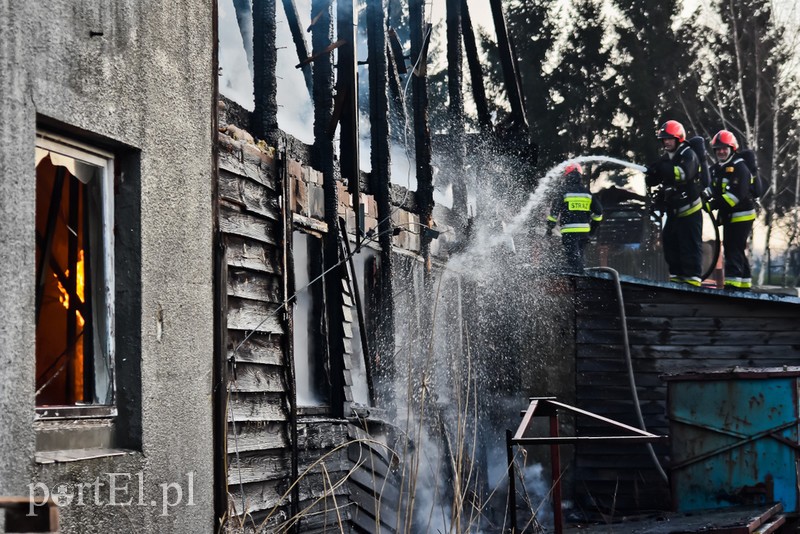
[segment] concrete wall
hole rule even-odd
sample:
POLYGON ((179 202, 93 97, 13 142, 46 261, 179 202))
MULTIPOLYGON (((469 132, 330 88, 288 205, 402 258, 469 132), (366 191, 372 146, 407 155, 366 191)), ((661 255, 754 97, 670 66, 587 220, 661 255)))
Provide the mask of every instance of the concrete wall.
MULTIPOLYGON (((129 506, 68 505, 61 510, 63 532, 209 532, 213 530, 212 369, 213 341, 212 288, 212 205, 213 3, 190 0, 171 2, 121 0, 108 2, 98 0, 33 2, 11 0, 0 4, 0 126, 0 241, 2 245, 0 315, 0 495, 28 495, 28 485, 37 480, 51 487, 63 483, 108 481, 107 472, 130 473, 129 490, 135 501, 129 506), (35 203, 34 143, 37 115, 83 130, 83 141, 92 140, 86 132, 128 146, 119 190, 141 195, 128 208, 126 228, 117 221, 118 239, 127 240, 134 268, 140 263, 142 275, 121 276, 118 284, 134 283, 137 287, 117 287, 136 297, 120 327, 125 345, 121 352, 141 363, 141 378, 127 379, 128 394, 142 401, 132 412, 141 420, 122 427, 136 450, 124 456, 47 465, 34 463, 35 269, 34 222, 35 203), (161 516, 161 483, 181 483, 184 503, 161 516), (192 476, 193 506, 186 506, 189 472, 192 476), (144 491, 143 506, 138 506, 139 471, 144 491)), ((122 418, 130 416, 121 406, 122 418)))

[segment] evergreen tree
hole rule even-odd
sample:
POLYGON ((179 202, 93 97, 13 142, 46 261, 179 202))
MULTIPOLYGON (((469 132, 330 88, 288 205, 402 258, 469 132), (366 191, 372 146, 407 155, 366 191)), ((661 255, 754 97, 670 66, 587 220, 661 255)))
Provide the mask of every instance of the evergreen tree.
POLYGON ((586 155, 591 153, 606 152, 612 146, 616 131, 612 122, 619 106, 620 87, 616 84, 609 47, 605 46, 606 25, 601 12, 602 0, 577 0, 575 16, 570 23, 570 32, 560 60, 550 78, 551 94, 554 100, 548 114, 549 120, 558 131, 541 150, 551 159, 547 163, 554 164, 571 155, 586 155))
MULTIPOLYGON (((789 65, 790 57, 782 31, 775 19, 770 0, 717 0, 714 5, 722 22, 711 44, 713 78, 714 84, 708 104, 721 126, 734 132, 742 145, 756 151, 760 174, 771 186, 762 201, 764 208, 764 222, 767 228, 765 243, 765 263, 768 270, 771 259, 771 237, 777 219, 789 210, 795 202, 793 177, 796 173, 797 159, 797 87, 789 65)), ((764 282, 764 269, 758 281, 764 282)))
POLYGON ((520 70, 527 116, 532 138, 540 147, 540 161, 549 159, 548 155, 542 152, 542 148, 548 145, 548 141, 555 135, 554 125, 549 116, 550 91, 548 75, 544 72, 545 62, 555 43, 557 32, 556 22, 550 14, 558 11, 555 0, 514 0, 504 5, 507 24, 520 70))
POLYGON ((622 88, 622 103, 620 110, 630 123, 625 132, 627 142, 624 148, 630 157, 640 161, 651 161, 658 157, 660 149, 654 138, 655 129, 667 119, 676 119, 688 125, 688 118, 675 95, 684 74, 690 71, 693 62, 692 49, 686 46, 672 28, 676 14, 681 11, 681 2, 664 2, 660 0, 612 0, 624 18, 624 25, 617 29, 619 37, 617 46, 618 56, 617 70, 622 88))

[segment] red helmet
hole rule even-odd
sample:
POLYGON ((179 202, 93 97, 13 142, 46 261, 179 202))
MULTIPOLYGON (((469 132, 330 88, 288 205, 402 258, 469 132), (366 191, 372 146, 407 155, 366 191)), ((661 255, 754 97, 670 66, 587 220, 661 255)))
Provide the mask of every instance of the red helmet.
POLYGON ((721 130, 714 136, 711 142, 711 145, 713 149, 727 147, 733 151, 737 151, 739 147, 738 143, 734 134, 727 130, 721 130))
POLYGON ((685 129, 681 123, 673 120, 670 120, 661 125, 657 132, 657 139, 674 138, 680 143, 684 142, 686 137, 685 129))
POLYGON ((565 176, 570 174, 575 171, 579 172, 577 173, 583 174, 583 170, 581 165, 577 163, 570 163, 565 167, 564 172, 565 176))

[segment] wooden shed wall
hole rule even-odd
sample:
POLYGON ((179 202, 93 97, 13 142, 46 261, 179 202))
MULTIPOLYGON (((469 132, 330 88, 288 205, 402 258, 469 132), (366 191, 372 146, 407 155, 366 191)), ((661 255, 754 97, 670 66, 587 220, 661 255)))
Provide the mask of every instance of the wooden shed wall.
MULTIPOLYGON (((658 434, 668 434, 666 411, 666 384, 660 377, 665 374, 694 369, 729 367, 734 365, 759 367, 793 365, 800 361, 800 299, 782 298, 700 289, 680 289, 669 284, 626 282, 622 282, 632 362, 638 394, 647 429, 658 434)), ((575 277, 576 321, 576 392, 578 407, 638 427, 630 390, 615 286, 611 279, 575 277)), ((613 510, 661 510, 670 508, 669 486, 658 476, 644 445, 587 445, 577 447, 575 466, 575 490, 577 503, 588 513, 613 510)), ((578 435, 599 435, 606 428, 578 417, 577 429, 578 435)), ((666 442, 654 448, 668 472, 669 446, 666 442)))
MULTIPOLYGON (((370 434, 346 419, 297 414, 297 470, 300 476, 297 509, 301 518, 292 517, 292 460, 291 362, 285 357, 291 338, 281 305, 283 301, 283 243, 286 230, 282 219, 280 170, 276 158, 254 146, 221 133, 218 183, 219 225, 226 270, 226 296, 227 398, 227 453, 223 460, 227 468, 228 514, 226 525, 230 531, 260 532, 299 521, 300 532, 350 531, 374 532, 379 517, 382 532, 393 532, 403 523, 398 519, 400 498, 393 470, 396 463, 379 443, 386 430, 382 424, 370 423, 370 434)), ((295 160, 286 170, 296 184, 308 171, 295 160)), ((345 398, 352 400, 350 369, 345 365, 345 398)), ((353 319, 346 309, 344 330, 350 344, 353 319)), ((345 304, 351 304, 350 288, 344 283, 345 304)))
POLYGON ((228 426, 226 463, 229 501, 228 527, 238 528, 246 525, 253 530, 265 521, 272 525, 288 518, 288 500, 282 498, 290 469, 288 396, 289 392, 284 354, 285 324, 277 310, 283 300, 282 236, 284 231, 279 203, 280 191, 274 159, 253 147, 221 134, 218 179, 219 224, 227 269, 227 339, 228 383, 227 414, 228 426))

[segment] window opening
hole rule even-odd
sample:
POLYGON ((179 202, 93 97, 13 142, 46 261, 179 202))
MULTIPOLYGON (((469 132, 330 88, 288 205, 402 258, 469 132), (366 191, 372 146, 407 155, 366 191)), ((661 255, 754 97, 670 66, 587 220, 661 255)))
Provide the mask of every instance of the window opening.
POLYGON ((91 405, 112 406, 114 401, 113 357, 113 204, 110 182, 113 176, 113 155, 40 132, 36 142, 36 403, 38 416, 53 416, 53 406, 68 408, 91 405))
POLYGON ((323 248, 321 239, 299 231, 294 231, 292 248, 294 261, 294 287, 297 292, 293 309, 293 335, 296 390, 298 406, 327 406, 330 401, 330 391, 329 368, 325 348, 324 280, 319 279, 309 286, 310 282, 320 276, 323 271, 323 248))

